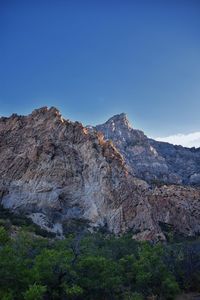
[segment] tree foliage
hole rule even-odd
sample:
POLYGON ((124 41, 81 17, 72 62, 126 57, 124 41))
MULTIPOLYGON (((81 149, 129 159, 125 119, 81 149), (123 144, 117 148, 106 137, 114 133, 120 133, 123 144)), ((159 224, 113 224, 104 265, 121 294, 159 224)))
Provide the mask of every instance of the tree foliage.
POLYGON ((172 299, 183 289, 192 290, 200 288, 200 268, 199 243, 193 244, 184 244, 152 245, 146 242, 136 242, 128 235, 121 237, 116 237, 106 234, 96 233, 76 236, 68 235, 64 240, 42 237, 34 235, 26 230, 19 230, 15 236, 10 237, 9 230, 6 226, 0 226, 0 299, 7 300, 64 300, 68 299, 75 300, 142 300, 156 295, 160 299, 172 299))

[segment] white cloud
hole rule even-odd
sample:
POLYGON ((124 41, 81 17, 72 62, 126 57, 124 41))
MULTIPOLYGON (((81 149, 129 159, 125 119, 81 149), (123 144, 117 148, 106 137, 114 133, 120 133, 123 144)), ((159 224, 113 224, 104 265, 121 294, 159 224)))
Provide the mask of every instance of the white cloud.
POLYGON ((199 132, 195 132, 187 134, 177 134, 165 137, 159 137, 155 138, 155 140, 160 141, 167 142, 171 143, 175 145, 181 145, 185 147, 196 147, 196 148, 200 147, 200 130, 199 132))

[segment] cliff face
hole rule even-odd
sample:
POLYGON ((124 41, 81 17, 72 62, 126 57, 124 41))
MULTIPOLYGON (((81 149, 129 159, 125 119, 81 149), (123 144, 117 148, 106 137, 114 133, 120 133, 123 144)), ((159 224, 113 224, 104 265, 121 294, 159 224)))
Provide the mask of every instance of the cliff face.
POLYGON ((200 186, 200 148, 197 149, 193 148, 185 148, 181 146, 175 146, 171 144, 157 141, 147 138, 142 131, 131 128, 128 120, 126 114, 121 114, 113 117, 105 123, 101 125, 97 125, 95 129, 103 133, 106 139, 111 139, 116 147, 121 153, 130 169, 136 176, 149 182, 149 183, 158 182, 173 184, 195 185, 200 186))
POLYGON ((133 180, 127 172, 122 157, 109 142, 104 141, 103 135, 95 133, 91 134, 80 123, 63 120, 58 111, 54 109, 43 108, 35 111, 27 117, 22 117, 14 115, 9 118, 1 118, 0 125, 0 137, 1 143, 0 160, 1 166, 0 170, 2 202, 3 206, 17 212, 25 212, 31 216, 34 221, 53 230, 61 230, 61 223, 70 218, 78 218, 87 220, 94 226, 107 225, 108 229, 117 233, 122 231, 124 226, 121 220, 121 203, 132 196, 132 191, 136 185, 133 180))
MULTIPOLYGON (((0 118, 0 201, 3 206, 17 213, 25 214, 42 227, 51 231, 62 233, 63 224, 69 220, 84 220, 92 227, 98 227, 105 226, 108 230, 117 234, 132 230, 135 238, 144 239, 165 239, 158 222, 164 222, 174 225, 176 229, 185 234, 192 235, 197 234, 200 229, 200 191, 194 188, 175 186, 152 187, 145 181, 137 178, 137 173, 127 162, 123 151, 119 152, 120 148, 113 138, 113 142, 107 141, 101 133, 87 129, 77 122, 74 123, 68 120, 64 120, 57 109, 53 108, 49 109, 45 107, 34 111, 29 116, 21 116, 13 115, 8 118, 0 118)), ((149 142, 142 132, 137 132, 137 139, 143 139, 148 145, 148 151, 152 151, 149 142)), ((122 138, 132 140, 132 132, 125 135, 119 134, 122 138)), ((164 164, 162 156, 159 161, 164 164)))

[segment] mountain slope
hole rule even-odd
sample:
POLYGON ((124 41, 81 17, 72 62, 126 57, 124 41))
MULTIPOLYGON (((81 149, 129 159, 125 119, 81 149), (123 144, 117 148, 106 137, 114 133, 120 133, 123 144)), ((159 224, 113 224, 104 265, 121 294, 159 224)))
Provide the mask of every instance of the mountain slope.
POLYGON ((106 139, 111 139, 116 147, 120 152, 133 173, 138 177, 148 181, 149 183, 158 182, 162 182, 170 184, 200 185, 200 148, 197 149, 193 148, 185 148, 181 146, 175 146, 171 144, 157 141, 148 138, 142 131, 131 128, 130 124, 125 114, 120 114, 111 118, 105 123, 101 125, 97 125, 95 129, 103 133, 106 139))
MULTIPOLYGON (((200 229, 200 190, 191 187, 173 186, 153 187, 133 174, 132 170, 123 157, 125 152, 116 150, 115 141, 106 141, 101 133, 84 128, 81 123, 64 120, 57 109, 45 107, 34 111, 29 116, 21 116, 13 115, 8 118, 0 118, 0 203, 5 207, 16 213, 24 213, 43 228, 58 233, 62 235, 71 220, 81 221, 91 228, 98 227, 104 227, 109 231, 117 234, 132 230, 135 239, 166 239, 159 223, 169 223, 178 231, 187 235, 194 235, 199 233, 200 229)), ((137 132, 138 141, 144 140, 150 152, 152 147, 142 132, 137 132)), ((129 131, 126 135, 122 138, 129 138, 129 131)), ((132 137, 130 132, 130 142, 132 137)))

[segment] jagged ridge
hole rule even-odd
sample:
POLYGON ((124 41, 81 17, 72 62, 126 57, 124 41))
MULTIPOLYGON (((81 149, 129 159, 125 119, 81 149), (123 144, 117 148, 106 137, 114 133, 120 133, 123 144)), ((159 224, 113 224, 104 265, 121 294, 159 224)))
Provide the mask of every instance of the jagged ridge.
MULTIPOLYGON (((64 120, 57 109, 45 107, 34 111, 29 116, 21 116, 13 115, 8 118, 0 118, 0 179, 0 201, 3 206, 17 213, 22 211, 44 229, 62 234, 63 226, 69 220, 74 219, 87 221, 88 225, 92 227, 105 227, 110 231, 117 234, 132 230, 134 237, 141 239, 166 239, 160 227, 159 222, 169 223, 182 233, 189 235, 194 235, 198 233, 200 228, 200 206, 199 202, 200 196, 200 190, 189 187, 173 186, 153 187, 143 180, 137 178, 131 168, 127 163, 127 159, 114 139, 109 141, 99 132, 84 127, 81 123, 64 120)), ((127 133, 115 131, 126 140, 132 140, 132 130, 123 113, 120 117, 124 124, 124 131, 128 129, 127 133)), ((147 141, 145 135, 137 130, 136 139, 147 141)), ((108 124, 112 123, 109 119, 108 124)))
POLYGON ((200 185, 200 149, 191 148, 185 148, 181 146, 175 146, 171 144, 157 141, 148 138, 142 131, 131 128, 131 127, 126 114, 120 114, 111 118, 105 123, 101 125, 97 125, 95 129, 103 133, 106 139, 111 139, 116 147, 123 156, 130 169, 136 176, 149 182, 150 183, 156 182, 172 184, 195 185, 200 185))

